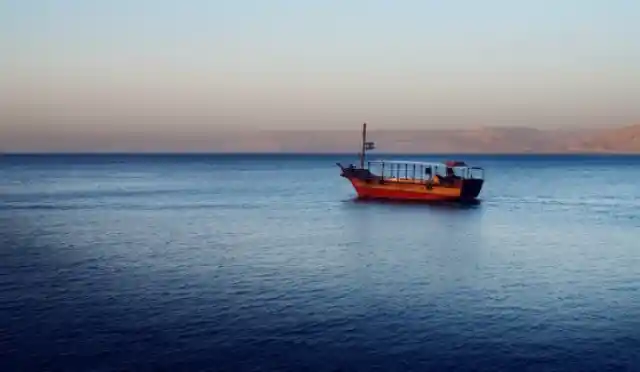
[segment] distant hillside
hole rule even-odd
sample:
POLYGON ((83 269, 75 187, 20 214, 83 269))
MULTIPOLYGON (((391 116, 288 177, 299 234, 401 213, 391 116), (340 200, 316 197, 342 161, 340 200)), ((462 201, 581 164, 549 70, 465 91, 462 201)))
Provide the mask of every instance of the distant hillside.
MULTIPOLYGON (((58 132, 48 135, 45 147, 40 134, 31 130, 25 130, 3 138, 7 148, 0 149, 10 153, 13 149, 12 144, 21 143, 21 149, 28 148, 54 152, 67 151, 110 152, 246 152, 327 153, 331 152, 352 153, 359 151, 360 141, 360 125, 355 125, 348 130, 284 131, 234 131, 220 132, 202 129, 197 132, 185 128, 179 134, 159 131, 147 132, 98 132, 99 128, 84 132, 58 132)), ((640 125, 587 130, 541 130, 530 128, 502 127, 483 127, 474 129, 420 130, 376 130, 374 123, 369 129, 369 139, 375 142, 378 152, 395 153, 604 153, 640 153, 640 125)))
POLYGON ((570 138, 567 144, 567 151, 593 152, 616 153, 640 153, 640 124, 625 127, 608 129, 603 129, 580 134, 570 138))
MULTIPOLYGON (((376 142, 378 151, 393 153, 587 153, 591 152, 626 153, 640 153, 640 125, 619 128, 586 130, 541 130, 529 128, 512 128, 488 127, 475 129, 457 130, 369 130, 369 140, 376 142)), ((357 152, 359 147, 360 135, 358 129, 346 131, 287 131, 249 132, 242 134, 235 134, 218 143, 218 151, 299 152, 357 152)))

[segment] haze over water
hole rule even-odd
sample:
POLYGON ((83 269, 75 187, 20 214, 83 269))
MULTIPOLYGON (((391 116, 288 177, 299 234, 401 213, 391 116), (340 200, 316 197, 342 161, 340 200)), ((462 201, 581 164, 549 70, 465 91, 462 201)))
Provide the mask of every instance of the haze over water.
POLYGON ((486 168, 487 182, 478 206, 427 205, 355 202, 350 184, 340 177, 335 162, 355 160, 353 156, 186 156, 4 156, 0 158, 0 340, 2 370, 114 371, 119 370, 288 370, 341 371, 444 370, 578 370, 583 371, 638 370, 640 363, 640 286, 637 281, 640 264, 640 188, 639 157, 464 156, 466 161, 486 168))

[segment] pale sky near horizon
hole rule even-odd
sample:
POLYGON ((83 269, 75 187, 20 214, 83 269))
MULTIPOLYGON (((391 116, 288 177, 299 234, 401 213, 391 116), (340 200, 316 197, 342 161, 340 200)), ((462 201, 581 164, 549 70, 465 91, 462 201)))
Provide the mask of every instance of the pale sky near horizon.
POLYGON ((102 1, 72 0, 0 0, 0 45, 3 51, 0 73, 0 147, 28 136, 30 147, 62 133, 72 142, 76 132, 94 136, 152 132, 177 133, 181 131, 212 132, 224 128, 289 129, 354 127, 367 120, 375 128, 426 128, 448 126, 513 125, 544 127, 623 125, 640 121, 640 1, 625 0, 505 1, 435 1, 421 0, 389 1, 238 0, 220 1, 118 0, 102 1))

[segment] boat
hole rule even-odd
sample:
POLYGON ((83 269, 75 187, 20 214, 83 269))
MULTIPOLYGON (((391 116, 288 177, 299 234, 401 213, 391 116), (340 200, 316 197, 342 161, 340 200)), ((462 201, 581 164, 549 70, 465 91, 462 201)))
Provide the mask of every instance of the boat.
POLYGON ((480 167, 467 165, 464 161, 454 160, 439 162, 431 162, 388 160, 381 160, 367 161, 366 152, 375 148, 374 142, 367 142, 367 123, 363 123, 359 166, 352 164, 344 166, 340 163, 336 163, 341 169, 341 176, 350 181, 356 192, 358 199, 381 199, 405 201, 446 201, 457 202, 476 201, 482 189, 484 182, 484 169, 480 167))

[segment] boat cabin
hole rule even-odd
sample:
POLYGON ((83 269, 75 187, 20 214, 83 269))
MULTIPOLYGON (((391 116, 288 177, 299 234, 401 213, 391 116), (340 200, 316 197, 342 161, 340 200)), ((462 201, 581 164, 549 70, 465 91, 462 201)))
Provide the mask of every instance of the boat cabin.
POLYGON ((382 180, 422 183, 434 180, 434 178, 447 179, 484 179, 484 169, 480 167, 472 167, 461 161, 431 162, 426 162, 387 160, 377 160, 366 162, 366 169, 373 174, 379 175, 382 180))

